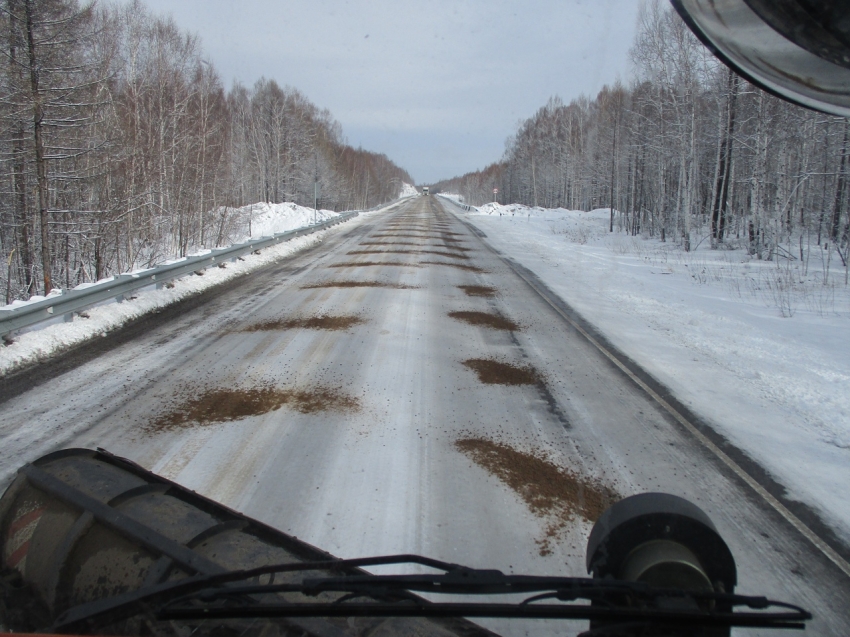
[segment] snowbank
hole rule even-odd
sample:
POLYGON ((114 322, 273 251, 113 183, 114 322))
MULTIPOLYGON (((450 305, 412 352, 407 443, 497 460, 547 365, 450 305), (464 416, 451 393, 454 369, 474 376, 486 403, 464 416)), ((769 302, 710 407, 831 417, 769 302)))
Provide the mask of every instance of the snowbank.
POLYGON ((403 198, 414 197, 419 195, 419 191, 413 185, 403 182, 402 183, 402 189, 399 195, 399 198, 403 198))
MULTIPOLYGON (((304 227, 336 217, 342 214, 328 210, 315 210, 289 202, 278 204, 258 203, 231 210, 231 214, 245 221, 245 229, 233 243, 238 243, 304 227)), ((17 308, 62 294, 62 290, 57 288, 46 296, 35 295, 26 300, 16 300, 8 305, 0 305, 0 309, 17 308)), ((95 282, 88 282, 77 285, 73 290, 81 290, 102 282, 109 281, 114 278, 110 276, 95 282)), ((210 253, 212 249, 200 249, 187 256, 198 256, 210 253)), ((170 258, 160 264, 171 264, 184 260, 184 258, 170 258)), ((134 269, 130 274, 145 272, 150 268, 134 269)))
MULTIPOLYGON (((319 232, 306 237, 300 237, 264 250, 259 254, 245 255, 243 260, 228 264, 223 268, 208 268, 202 276, 189 276, 174 280, 172 288, 141 290, 136 292, 134 298, 121 303, 108 303, 86 310, 86 316, 65 324, 59 317, 52 323, 41 323, 15 337, 11 344, 0 346, 0 377, 38 361, 47 359, 58 352, 115 329, 136 318, 231 279, 248 273, 320 242, 326 232, 319 232)), ((291 203, 272 204, 258 203, 236 210, 250 219, 250 231, 236 242, 240 242, 307 226, 314 222, 314 210, 291 203)), ((318 222, 337 217, 340 213, 320 209, 315 215, 318 222)), ((9 307, 17 307, 44 299, 44 296, 35 296, 25 301, 15 301, 9 307)), ((83 289, 95 283, 83 283, 74 289, 83 289)), ((56 289, 49 296, 60 295, 61 291, 56 289)), ((211 250, 199 250, 198 256, 211 250)), ((183 259, 173 259, 165 263, 177 262, 183 259)))
MULTIPOLYGON (((3 309, 8 309, 21 307, 50 298, 62 295, 62 289, 54 289, 47 295, 34 295, 26 300, 14 300, 9 304, 0 306, 3 309)), ((88 284, 83 284, 74 289, 82 289, 83 286, 88 287, 95 284, 93 282, 88 284)))
POLYGON ((495 202, 491 202, 473 209, 470 213, 472 214, 494 216, 520 216, 525 217, 547 215, 551 216, 569 212, 563 209, 556 209, 552 210, 536 207, 529 207, 518 204, 513 204, 503 205, 495 202))
POLYGON ((536 273, 553 290, 605 334, 611 342, 669 388, 684 403, 761 464, 790 491, 788 495, 818 509, 847 542, 850 538, 850 367, 850 290, 844 284, 844 269, 834 271, 824 286, 825 258, 815 246, 807 264, 786 260, 780 263, 754 260, 742 250, 710 250, 706 240, 688 254, 670 243, 608 231, 610 210, 580 211, 531 209, 524 206, 489 204, 467 214, 468 219, 483 230, 494 247, 536 273))
POLYGON ((106 336, 108 332, 132 320, 231 279, 241 276, 320 242, 323 232, 304 237, 300 237, 264 250, 258 255, 254 254, 244 256, 242 261, 227 263, 225 268, 217 267, 205 269, 203 276, 189 276, 174 280, 172 288, 136 292, 134 298, 121 303, 108 303, 87 310, 84 317, 69 323, 57 323, 16 336, 12 343, 0 348, 0 376, 47 358, 61 351, 97 336, 106 336))
POLYGON ((340 213, 328 210, 317 210, 301 206, 291 202, 274 204, 266 203, 257 203, 237 209, 237 213, 250 219, 250 233, 242 240, 255 239, 303 227, 317 223, 339 216, 340 213))
POLYGON ((457 194, 449 193, 439 193, 438 196, 449 200, 453 202, 453 203, 464 204, 464 200, 463 196, 457 194))

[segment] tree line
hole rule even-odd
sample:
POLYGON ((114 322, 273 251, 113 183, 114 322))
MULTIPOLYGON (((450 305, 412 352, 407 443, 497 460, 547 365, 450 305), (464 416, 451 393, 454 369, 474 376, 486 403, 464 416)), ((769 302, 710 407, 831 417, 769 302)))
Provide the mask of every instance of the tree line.
POLYGON ((213 64, 204 55, 199 38, 180 30, 172 20, 153 15, 138 1, 123 6, 79 4, 74 0, 0 0, 0 231, 0 252, 5 256, 0 279, 6 302, 144 267, 203 248, 227 244, 246 230, 239 208, 250 203, 292 201, 312 208, 316 192, 321 209, 366 209, 394 198, 411 177, 385 156, 350 147, 330 113, 315 106, 299 91, 262 78, 252 88, 236 83, 226 91, 213 64))
POLYGON ((639 27, 631 53, 635 71, 630 83, 605 86, 594 99, 582 97, 567 104, 555 96, 508 139, 503 159, 482 170, 435 184, 435 190, 461 194, 472 206, 494 201, 493 188, 499 188, 499 202, 585 210, 611 208, 610 229, 678 242, 687 251, 704 241, 714 247, 743 246, 759 258, 801 258, 813 246, 836 255, 846 267, 849 235, 847 155, 850 126, 847 119, 828 116, 791 105, 749 84, 720 63, 698 42, 675 12, 656 1, 644 3, 639 16, 639 27))

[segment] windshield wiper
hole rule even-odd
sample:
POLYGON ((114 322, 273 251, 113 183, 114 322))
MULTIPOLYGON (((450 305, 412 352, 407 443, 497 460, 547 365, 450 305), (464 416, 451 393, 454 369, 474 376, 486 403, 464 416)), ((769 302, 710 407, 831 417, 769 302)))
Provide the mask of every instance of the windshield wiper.
POLYGON ((144 611, 162 620, 322 617, 484 617, 589 620, 671 625, 780 628, 802 628, 811 615, 800 607, 762 597, 656 588, 640 583, 610 579, 516 575, 507 575, 497 570, 474 569, 416 555, 397 555, 354 559, 280 564, 181 579, 72 608, 56 621, 52 628, 64 632, 79 626, 109 623, 144 611), (413 593, 462 595, 523 595, 522 600, 511 603, 486 601, 462 602, 427 601, 413 593), (390 565, 419 565, 442 571, 435 574, 397 575, 370 575, 360 568, 390 565), (257 583, 261 576, 269 576, 269 583, 257 583), (303 578, 292 577, 297 573, 310 573, 303 578), (284 575, 287 581, 274 581, 284 575))
MULTIPOLYGON (((243 618, 386 616, 417 617, 480 617, 582 619, 674 625, 781 628, 802 628, 811 615, 800 607, 761 597, 655 588, 644 584, 607 579, 517 575, 507 575, 497 570, 478 570, 413 555, 338 561, 334 567, 397 564, 425 564, 444 572, 435 574, 397 575, 373 575, 363 574, 327 577, 306 577, 296 581, 207 586, 164 603, 157 611, 157 617, 164 620, 243 618), (524 595, 521 601, 509 603, 429 601, 417 596, 413 592, 462 596, 497 595, 524 595), (304 599, 323 597, 319 602, 304 599), (590 603, 572 604, 580 599, 590 603)), ((278 573, 327 569, 327 563, 304 563, 246 571, 241 579, 278 573)))

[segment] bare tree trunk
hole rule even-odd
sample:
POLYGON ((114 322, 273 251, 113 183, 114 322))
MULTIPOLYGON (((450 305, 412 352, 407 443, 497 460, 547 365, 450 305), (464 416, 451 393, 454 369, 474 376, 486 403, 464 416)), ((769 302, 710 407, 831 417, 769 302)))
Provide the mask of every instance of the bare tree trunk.
POLYGON ((750 254, 755 254, 759 260, 763 258, 765 226, 764 219, 764 201, 765 179, 767 163, 767 134, 765 130, 767 122, 765 111, 765 96, 764 92, 758 92, 758 116, 757 116, 754 146, 754 161, 753 172, 750 179, 751 213, 751 219, 749 229, 750 254))
POLYGON ((532 154, 531 160, 531 164, 532 180, 533 188, 534 206, 537 207, 538 205, 538 195, 536 174, 535 165, 535 154, 532 154))
MULTIPOLYGON (((26 192, 25 163, 25 151, 24 142, 26 133, 24 120, 17 116, 15 123, 12 166, 14 192, 13 203, 14 219, 17 226, 19 239, 17 243, 20 257, 24 272, 25 294, 30 295, 33 290, 33 258, 30 237, 30 223, 26 192)), ((10 73, 14 74, 14 79, 19 85, 21 72, 17 56, 18 40, 18 9, 16 0, 9 0, 10 37, 10 73)))
POLYGON ((50 238, 48 223, 49 190, 43 133, 43 124, 44 116, 42 98, 39 86, 39 67, 35 45, 32 0, 23 0, 26 19, 26 29, 30 76, 30 87, 33 104, 33 131, 37 177, 37 186, 41 240, 41 250, 44 290, 45 295, 52 290, 51 271, 50 238))
POLYGON ((691 135, 690 146, 688 155, 689 159, 689 167, 686 174, 687 182, 685 191, 684 214, 684 248, 686 252, 691 252, 691 226, 692 212, 697 194, 696 183, 697 164, 696 141, 696 120, 695 105, 691 105, 691 135))
POLYGON ((613 232, 614 214, 614 203, 615 181, 615 166, 616 144, 617 129, 616 124, 613 131, 612 139, 611 166, 610 202, 610 211, 609 232, 613 232))
MULTIPOLYGON (((827 180, 823 179, 822 182, 821 205, 818 220, 818 232, 817 245, 822 246, 822 236, 824 225, 826 195, 827 185, 827 180)), ((824 135, 823 152, 823 171, 825 175, 829 167, 829 132, 831 119, 827 117, 824 135)))
POLYGON ((726 224, 726 213, 728 201, 731 161, 736 114, 736 107, 739 81, 737 75, 730 69, 728 73, 728 92, 726 127, 725 133, 722 139, 719 154, 719 161, 715 189, 715 197, 712 208, 711 229, 713 238, 718 244, 723 242, 726 224))
POLYGON ((833 212, 831 221, 830 236, 833 242, 837 241, 839 237, 839 233, 842 204, 846 187, 846 170, 848 147, 848 134, 850 134, 850 120, 845 120, 844 125, 844 132, 839 165, 835 196, 833 204, 833 212))

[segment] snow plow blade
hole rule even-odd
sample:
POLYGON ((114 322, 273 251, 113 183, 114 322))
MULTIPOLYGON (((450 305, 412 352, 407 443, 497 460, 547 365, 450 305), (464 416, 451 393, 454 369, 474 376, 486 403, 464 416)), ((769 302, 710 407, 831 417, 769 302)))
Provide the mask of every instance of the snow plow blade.
MULTIPOLYGON (((24 466, 0 500, 1 571, 7 575, 17 570, 30 597, 38 617, 30 618, 31 629, 86 633, 93 609, 102 608, 106 617, 115 599, 126 599, 150 587, 198 574, 207 575, 274 564, 335 560, 330 554, 190 491, 131 462, 101 450, 71 449, 50 454, 24 466)), ((402 634, 428 636, 485 636, 493 633, 461 619, 340 619, 306 618, 277 621, 278 634, 307 634, 323 637, 357 634, 402 634)), ((122 619, 120 624, 108 623, 109 634, 147 632, 137 619, 122 619)), ((9 623, 0 616, 0 625, 9 623)))

